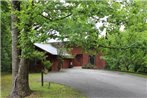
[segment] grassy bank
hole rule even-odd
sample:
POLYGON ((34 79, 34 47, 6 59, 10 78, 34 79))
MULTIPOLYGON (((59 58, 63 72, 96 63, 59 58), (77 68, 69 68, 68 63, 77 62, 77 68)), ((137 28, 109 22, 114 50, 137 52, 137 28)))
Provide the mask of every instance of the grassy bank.
MULTIPOLYGON (((80 92, 67 86, 62 85, 54 83, 51 83, 49 88, 49 84, 47 83, 46 82, 42 88, 41 84, 39 80, 40 80, 40 74, 30 74, 29 77, 30 82, 30 86, 31 90, 35 91, 29 96, 26 98, 87 98, 84 95, 80 94, 80 92)), ((1 80, 1 88, 2 98, 4 98, 9 95, 10 91, 11 91, 12 83, 11 75, 7 73, 2 73, 1 80)))
POLYGON ((147 78, 147 74, 143 73, 137 73, 125 72, 121 72, 124 73, 131 75, 140 77, 147 78))
POLYGON ((118 72, 123 74, 127 74, 140 77, 147 78, 147 73, 136 73, 123 71, 114 70, 104 69, 107 71, 118 72))

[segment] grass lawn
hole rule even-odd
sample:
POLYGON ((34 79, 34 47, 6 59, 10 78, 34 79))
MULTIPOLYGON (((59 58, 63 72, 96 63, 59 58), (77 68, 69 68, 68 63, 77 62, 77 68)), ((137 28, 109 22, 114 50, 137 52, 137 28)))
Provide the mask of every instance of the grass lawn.
MULTIPOLYGON (((44 83, 44 85, 42 88, 40 81, 39 82, 40 78, 40 74, 30 74, 29 76, 30 82, 30 86, 31 90, 35 91, 29 96, 25 98, 87 98, 78 91, 67 86, 61 85, 62 84, 51 83, 50 88, 48 83, 44 83)), ((11 82, 12 84, 11 74, 6 73, 2 73, 1 76, 1 94, 2 98, 4 98, 9 95, 9 94, 11 90, 12 85, 11 82)))
POLYGON ((140 77, 147 78, 147 74, 143 73, 145 74, 141 73, 137 73, 125 72, 121 72, 124 73, 136 76, 140 77))
POLYGON ((127 74, 140 77, 147 78, 147 73, 138 73, 128 72, 122 71, 110 70, 105 70, 107 71, 118 72, 123 74, 127 74))

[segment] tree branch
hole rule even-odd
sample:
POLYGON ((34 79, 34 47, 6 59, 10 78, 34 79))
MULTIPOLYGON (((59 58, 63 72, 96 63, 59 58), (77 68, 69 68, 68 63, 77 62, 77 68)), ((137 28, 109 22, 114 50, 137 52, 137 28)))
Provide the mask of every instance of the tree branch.
POLYGON ((112 49, 119 49, 124 50, 132 48, 135 49, 133 48, 140 49, 146 49, 146 47, 137 46, 133 46, 123 47, 109 46, 99 45, 99 47, 112 49))
POLYGON ((44 17, 46 16, 41 15, 42 17, 49 20, 50 21, 56 21, 64 19, 72 15, 72 13, 71 13, 67 15, 59 18, 51 19, 48 17, 44 17))
POLYGON ((54 19, 53 21, 60 20, 64 19, 72 15, 72 13, 71 13, 67 15, 66 16, 54 19))

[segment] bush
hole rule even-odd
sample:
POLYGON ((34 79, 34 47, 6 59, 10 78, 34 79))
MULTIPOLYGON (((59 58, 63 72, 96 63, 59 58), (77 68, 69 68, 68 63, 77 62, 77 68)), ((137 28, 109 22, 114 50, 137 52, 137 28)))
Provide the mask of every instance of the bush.
POLYGON ((116 70, 126 71, 131 72, 146 72, 147 60, 147 41, 144 35, 147 32, 142 33, 132 32, 125 32, 118 34, 114 34, 110 36, 108 40, 111 42, 111 46, 112 46, 117 48, 112 49, 108 48, 105 50, 105 54, 104 59, 106 60, 107 64, 107 69, 116 70))
POLYGON ((87 64, 82 66, 83 69, 94 69, 96 67, 90 63, 87 64))

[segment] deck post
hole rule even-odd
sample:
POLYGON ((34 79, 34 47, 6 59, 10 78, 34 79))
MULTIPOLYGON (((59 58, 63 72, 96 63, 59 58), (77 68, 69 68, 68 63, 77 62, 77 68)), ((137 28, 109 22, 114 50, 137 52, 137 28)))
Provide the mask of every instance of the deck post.
POLYGON ((43 72, 43 71, 41 71, 41 83, 42 87, 44 84, 44 80, 43 77, 44 79, 43 72))

